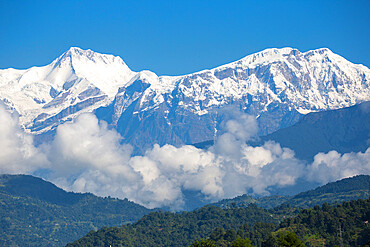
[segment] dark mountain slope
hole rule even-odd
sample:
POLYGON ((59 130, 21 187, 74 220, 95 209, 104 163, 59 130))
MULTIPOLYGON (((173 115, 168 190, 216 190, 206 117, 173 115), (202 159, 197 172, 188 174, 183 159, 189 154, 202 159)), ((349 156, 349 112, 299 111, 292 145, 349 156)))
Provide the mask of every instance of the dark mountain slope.
POLYGON ((70 205, 76 203, 84 197, 86 196, 86 194, 82 194, 70 192, 67 192, 51 183, 37 177, 26 175, 0 175, 0 185, 1 183, 0 191, 7 194, 15 196, 23 196, 29 197, 41 200, 50 203, 61 205, 70 205))
MULTIPOLYGON (((304 116, 295 124, 289 127, 281 129, 266 136, 262 136, 257 140, 250 141, 248 144, 254 146, 263 145, 264 142, 271 140, 280 143, 283 147, 287 147, 295 151, 297 158, 305 160, 312 161, 314 156, 320 152, 328 152, 332 150, 336 150, 340 153, 357 152, 364 152, 370 146, 370 102, 365 102, 351 107, 334 110, 320 112, 310 113, 304 116)), ((193 144, 196 148, 207 148, 213 145, 214 141, 210 140, 204 142, 193 144)))
POLYGON ((261 137, 261 143, 268 140, 272 140, 279 143, 283 146, 294 150, 298 158, 308 160, 312 160, 315 155, 320 152, 328 152, 332 150, 336 150, 340 153, 357 152, 364 152, 369 147, 370 131, 370 102, 363 102, 365 103, 350 107, 336 110, 312 113, 305 115, 299 122, 292 126, 277 131, 267 136, 261 137))

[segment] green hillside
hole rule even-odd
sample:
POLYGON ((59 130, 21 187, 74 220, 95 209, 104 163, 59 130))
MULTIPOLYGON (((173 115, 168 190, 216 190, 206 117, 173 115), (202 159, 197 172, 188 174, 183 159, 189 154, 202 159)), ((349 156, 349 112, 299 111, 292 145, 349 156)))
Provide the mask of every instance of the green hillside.
POLYGON ((103 198, 95 196, 91 194, 84 194, 67 192, 46 181, 32 176, 22 175, 0 175, 0 246, 62 246, 70 242, 83 236, 92 230, 96 230, 104 226, 119 226, 126 223, 136 221, 144 215, 151 211, 144 207, 127 200, 121 200, 110 198, 103 198))
POLYGON ((346 201, 361 199, 366 199, 370 197, 370 175, 359 175, 353 177, 344 179, 321 186, 315 189, 300 193, 294 196, 281 196, 277 195, 258 198, 246 195, 239 196, 231 199, 225 199, 212 204, 221 208, 240 207, 245 206, 251 203, 254 203, 261 207, 268 209, 276 207, 282 204, 289 204, 290 206, 303 208, 312 207, 316 205, 322 205, 323 203, 336 204, 346 201))
POLYGON ((316 205, 321 205, 325 203, 332 204, 336 204, 341 203, 345 201, 360 199, 366 199, 370 197, 370 175, 359 175, 353 177, 340 180, 335 182, 329 183, 325 185, 309 191, 300 193, 294 196, 285 202, 286 203, 292 206, 305 208, 306 207, 312 207, 316 205))

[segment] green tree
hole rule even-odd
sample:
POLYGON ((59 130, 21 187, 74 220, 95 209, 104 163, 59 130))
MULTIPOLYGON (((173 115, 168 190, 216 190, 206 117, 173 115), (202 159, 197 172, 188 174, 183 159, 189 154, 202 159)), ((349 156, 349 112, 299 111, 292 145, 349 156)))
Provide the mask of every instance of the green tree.
POLYGON ((241 238, 237 238, 234 242, 232 242, 231 246, 234 247, 253 247, 251 243, 251 240, 246 238, 246 239, 241 238))
POLYGON ((261 246, 264 247, 278 247, 278 241, 276 236, 272 235, 270 235, 267 240, 263 241, 261 246))
POLYGON ((229 229, 227 230, 226 231, 226 232, 224 236, 224 239, 229 242, 231 242, 237 239, 237 234, 235 230, 233 229, 229 229))
POLYGON ((191 244, 191 247, 215 247, 215 243, 211 240, 207 239, 208 240, 202 239, 201 240, 197 240, 191 244))
POLYGON ((217 241, 224 238, 225 233, 226 233, 224 229, 222 227, 218 227, 214 229, 210 236, 211 241, 212 240, 217 241))
POLYGON ((278 238, 278 242, 279 246, 284 247, 305 247, 305 246, 301 240, 299 239, 295 233, 289 231, 285 231, 280 233, 278 238))

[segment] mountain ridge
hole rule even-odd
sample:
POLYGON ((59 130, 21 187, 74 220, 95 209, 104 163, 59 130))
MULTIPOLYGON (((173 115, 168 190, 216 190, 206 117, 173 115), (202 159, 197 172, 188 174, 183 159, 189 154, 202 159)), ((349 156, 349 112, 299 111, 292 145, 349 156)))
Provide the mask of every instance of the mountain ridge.
POLYGON ((325 203, 333 205, 348 201, 360 199, 366 199, 370 197, 370 175, 359 175, 347 178, 346 178, 317 187, 313 189, 302 192, 292 196, 285 196, 277 195, 258 198, 253 197, 246 194, 230 199, 224 199, 215 203, 210 204, 221 208, 245 206, 249 204, 254 203, 261 207, 268 209, 281 207, 285 205, 289 205, 293 207, 305 208, 312 207, 316 205, 320 206, 325 203))

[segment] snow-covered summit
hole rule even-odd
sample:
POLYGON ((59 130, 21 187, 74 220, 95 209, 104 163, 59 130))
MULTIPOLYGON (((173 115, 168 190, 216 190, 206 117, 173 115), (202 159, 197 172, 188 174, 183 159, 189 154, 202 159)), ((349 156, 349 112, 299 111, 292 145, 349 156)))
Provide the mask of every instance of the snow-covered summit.
POLYGON ((88 50, 72 47, 48 65, 40 67, 33 67, 29 69, 23 70, 10 69, 0 70, 0 99, 20 113, 20 120, 27 128, 37 117, 40 121, 47 117, 56 115, 65 109, 74 105, 81 104, 86 100, 90 101, 90 107, 84 110, 91 111, 112 101, 117 93, 119 88, 129 81, 136 73, 130 70, 121 58, 117 56, 101 54, 88 50))
MULTIPOLYGON (((90 50, 83 50, 79 48, 73 47, 49 64, 52 69, 52 74, 58 74, 63 71, 71 72, 72 75, 76 77, 85 79, 92 83, 95 86, 111 97, 113 97, 117 92, 118 87, 122 86, 122 84, 130 80, 135 75, 120 57, 116 56, 97 53, 90 50)), ((64 76, 60 81, 65 81, 69 78, 64 76)))

